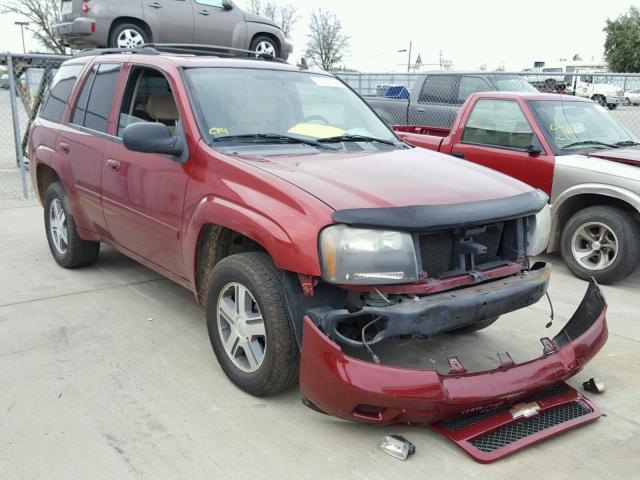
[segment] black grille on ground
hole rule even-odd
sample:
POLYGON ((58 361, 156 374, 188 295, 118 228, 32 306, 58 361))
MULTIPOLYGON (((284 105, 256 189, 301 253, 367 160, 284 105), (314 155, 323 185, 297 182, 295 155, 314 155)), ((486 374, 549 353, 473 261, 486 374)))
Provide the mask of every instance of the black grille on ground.
POLYGON ((485 230, 480 233, 469 234, 463 230, 450 230, 439 232, 419 234, 419 246, 423 271, 430 277, 436 278, 445 276, 454 272, 459 274, 462 270, 471 271, 471 264, 470 255, 466 255, 464 265, 459 264, 459 255, 457 251, 457 246, 462 238, 471 238, 474 242, 484 245, 487 249, 487 253, 476 255, 474 259, 476 268, 484 264, 500 260, 500 248, 504 230, 504 223, 489 224, 474 230, 485 230))
MULTIPOLYGON (((439 424, 450 431, 458 431, 501 412, 507 411, 513 407, 513 405, 506 405, 488 410, 472 415, 443 421, 439 424)), ((539 392, 536 393, 522 400, 523 403, 527 403, 554 396, 567 391, 567 386, 563 383, 559 383, 539 392)))
POLYGON ((575 401, 550 410, 545 411, 533 417, 520 420, 481 436, 477 437, 470 441, 473 446, 479 450, 487 453, 494 452, 517 441, 540 432, 549 428, 588 414, 592 412, 590 408, 581 401, 575 401))

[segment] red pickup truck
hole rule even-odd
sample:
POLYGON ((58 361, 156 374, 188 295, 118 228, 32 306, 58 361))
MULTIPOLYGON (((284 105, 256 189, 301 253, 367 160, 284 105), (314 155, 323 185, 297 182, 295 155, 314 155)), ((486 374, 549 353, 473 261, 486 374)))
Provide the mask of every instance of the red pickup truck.
POLYGON ((307 406, 352 421, 379 423, 430 423, 481 461, 490 461, 559 432, 599 418, 600 412, 591 402, 562 382, 583 368, 607 340, 606 303, 597 285, 592 282, 576 314, 554 338, 542 338, 539 357, 516 364, 506 352, 498 354, 494 370, 468 372, 460 358, 450 357, 441 371, 400 366, 378 348, 384 340, 400 337, 428 337, 444 332, 466 333, 490 326, 500 315, 533 304, 545 296, 551 267, 528 260, 545 249, 549 232, 546 194, 493 170, 404 144, 364 101, 333 75, 278 61, 271 56, 212 47, 154 45, 126 51, 102 50, 82 53, 62 65, 28 137, 32 179, 44 208, 45 229, 53 259, 64 268, 85 267, 97 261, 101 245, 108 245, 188 288, 205 308, 209 337, 220 367, 238 387, 254 395, 273 395, 298 381, 307 406))
POLYGON ((486 92, 471 95, 461 109, 451 129, 422 126, 396 126, 395 130, 409 144, 437 151, 480 164, 510 175, 546 192, 551 206, 552 228, 548 251, 560 250, 567 265, 578 277, 587 279, 593 276, 599 283, 614 283, 631 274, 640 262, 640 152, 638 140, 596 103, 579 97, 551 94, 486 92))

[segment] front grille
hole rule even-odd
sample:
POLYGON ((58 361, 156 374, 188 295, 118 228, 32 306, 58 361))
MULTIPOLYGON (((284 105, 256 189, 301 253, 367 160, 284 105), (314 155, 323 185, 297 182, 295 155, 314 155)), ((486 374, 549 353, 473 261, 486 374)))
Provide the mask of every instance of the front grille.
POLYGON ((497 223, 467 231, 463 230, 450 230, 439 232, 419 234, 419 242, 422 270, 427 273, 427 277, 440 278, 452 274, 458 274, 472 269, 471 262, 471 255, 466 255, 463 262, 459 259, 460 255, 457 250, 459 244, 462 239, 470 239, 475 242, 484 245, 487 249, 486 253, 474 255, 474 261, 476 268, 484 264, 500 260, 501 245, 504 229, 504 223, 497 223), (468 233, 480 230, 479 233, 468 233))
POLYGON ((473 446, 479 450, 487 453, 494 452, 508 445, 552 427, 592 413, 591 409, 581 401, 575 401, 556 408, 545 411, 533 417, 520 420, 486 434, 477 437, 470 441, 473 446))

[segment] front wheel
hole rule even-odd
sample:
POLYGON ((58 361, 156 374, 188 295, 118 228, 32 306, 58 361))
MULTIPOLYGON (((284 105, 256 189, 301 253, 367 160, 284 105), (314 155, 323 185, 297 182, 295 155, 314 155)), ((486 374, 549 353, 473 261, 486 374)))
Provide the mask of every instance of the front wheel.
POLYGON ((598 102, 598 104, 604 107, 606 104, 606 100, 604 96, 600 95, 594 95, 592 98, 592 100, 594 100, 598 102))
POLYGON ((609 103, 608 102, 607 107, 609 110, 613 110, 617 109, 618 105, 619 104, 613 104, 609 103))
POLYGON ((623 105, 627 106, 631 105, 631 102, 629 98, 627 97, 625 97, 623 101, 623 105))
POLYGON ((271 37, 263 36, 258 36, 252 40, 249 50, 250 50, 259 54, 265 54, 273 56, 275 58, 279 58, 279 49, 277 44, 271 37))
POLYGON ((248 252, 230 256, 217 263, 213 270, 207 293, 206 313, 209 336, 216 358, 228 378, 241 389, 255 396, 269 396, 280 392, 291 386, 298 379, 299 354, 292 323, 286 306, 280 272, 265 252, 248 252))
POLYGON ((596 206, 583 209, 571 217, 564 227, 561 240, 561 254, 568 267, 577 277, 587 280, 592 276, 601 284, 613 284, 629 276, 636 268, 640 262, 640 225, 630 214, 617 208, 608 206, 596 206))

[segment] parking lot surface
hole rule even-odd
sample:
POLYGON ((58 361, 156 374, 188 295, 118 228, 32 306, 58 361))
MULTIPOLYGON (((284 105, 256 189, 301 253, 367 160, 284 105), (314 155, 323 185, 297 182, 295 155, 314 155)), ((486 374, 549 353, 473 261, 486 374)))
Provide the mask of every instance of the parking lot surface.
MULTIPOLYGON (((609 304, 609 341, 599 355, 568 383, 577 388, 591 376, 600 376, 608 385, 603 395, 588 394, 607 415, 596 423, 574 430, 491 465, 479 465, 443 438, 421 426, 382 427, 350 423, 315 413, 302 405, 296 387, 283 395, 266 399, 251 397, 233 386, 216 363, 207 336, 203 310, 196 303, 192 294, 113 250, 104 247, 96 266, 73 271, 58 267, 50 255, 42 226, 42 209, 35 200, 0 203, 0 387, 0 479, 105 479, 338 478, 361 479, 419 478, 455 479, 462 478, 637 478, 640 467, 640 421, 638 415, 640 352, 640 271, 619 285, 603 288, 609 304), (417 445, 417 453, 404 463, 383 454, 377 447, 386 434, 403 434, 417 445)), ((581 299, 587 284, 571 275, 557 256, 545 258, 555 264, 550 288, 557 319, 547 331, 549 307, 544 300, 527 309, 507 315, 487 330, 463 336, 445 336, 423 341, 419 351, 426 357, 457 355, 471 368, 497 367, 496 352, 508 350, 517 363, 541 354, 538 338, 557 334, 581 299)))

